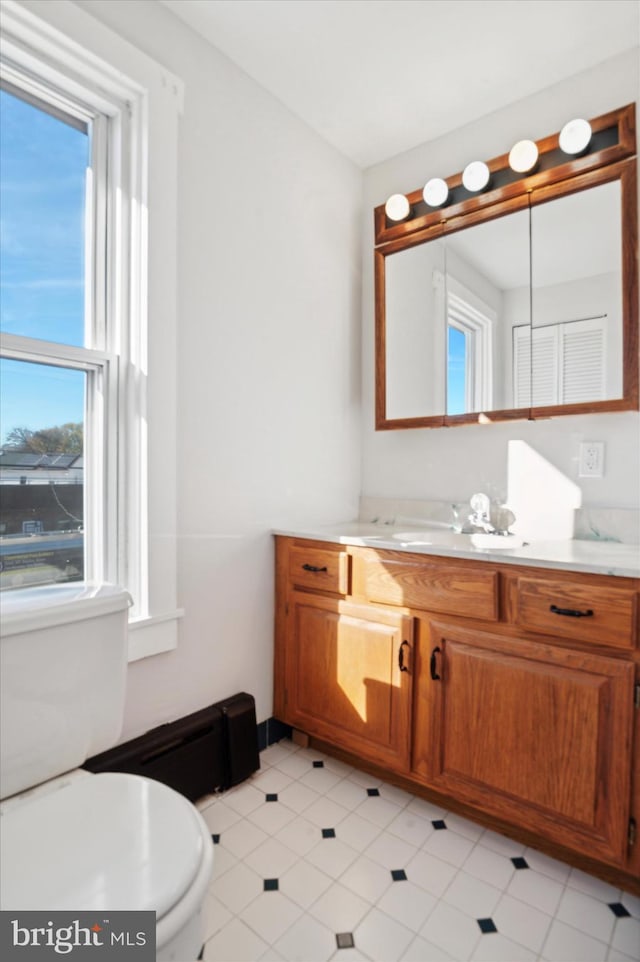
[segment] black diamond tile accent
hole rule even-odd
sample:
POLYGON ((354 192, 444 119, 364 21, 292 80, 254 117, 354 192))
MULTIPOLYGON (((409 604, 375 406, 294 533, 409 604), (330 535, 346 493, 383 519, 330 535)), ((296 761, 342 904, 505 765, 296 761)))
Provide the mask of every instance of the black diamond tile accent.
POLYGON ((391 870, 391 874, 393 881, 398 881, 407 880, 407 876, 405 870, 401 869, 397 870, 391 870))
POLYGON ((445 821, 441 819, 437 820, 433 820, 432 825, 435 830, 443 830, 447 828, 445 821))
POLYGON ((322 829, 322 837, 326 839, 329 838, 335 838, 336 836, 335 829, 331 828, 322 829))
POLYGON ((377 797, 381 794, 377 788, 368 788, 367 791, 367 795, 371 797, 377 797))
POLYGON ((354 939, 352 933, 339 933, 335 935, 338 949, 354 948, 355 944, 354 939))
POLYGON ((278 797, 277 793, 267 793, 265 797, 267 803, 268 802, 276 802, 278 801, 278 797))
POLYGON ((264 891, 277 891, 279 888, 279 879, 264 879, 264 891))
POLYGON ((483 919, 477 919, 478 924, 483 934, 488 934, 497 932, 497 928, 495 924, 491 918, 485 918, 483 919))
POLYGON ((313 767, 316 768, 323 768, 325 763, 321 760, 314 760, 313 763, 313 767))
POLYGON ((220 842, 220 834, 212 834, 212 838, 213 844, 219 844, 220 842))
POLYGON ((530 867, 524 857, 519 856, 517 857, 512 857, 511 859, 512 863, 516 869, 527 869, 530 867))
POLYGON ((619 903, 609 903, 608 906, 613 913, 616 917, 621 918, 630 916, 630 913, 623 904, 618 902, 619 903))

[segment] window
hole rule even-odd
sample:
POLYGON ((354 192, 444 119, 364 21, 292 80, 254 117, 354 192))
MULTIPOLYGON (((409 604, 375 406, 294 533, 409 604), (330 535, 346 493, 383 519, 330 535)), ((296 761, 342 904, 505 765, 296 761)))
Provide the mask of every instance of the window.
POLYGON ((135 603, 130 612, 130 660, 176 647, 179 610, 176 606, 175 395, 177 162, 178 118, 184 91, 180 80, 73 4, 41 5, 39 17, 12 0, 4 0, 0 52, 3 115, 2 364, 3 407, 0 468, 3 509, 0 536, 5 562, 1 581, 14 587, 82 578, 114 581, 127 586, 135 603), (145 228, 150 217, 155 225, 152 239, 145 228))
POLYGON ((452 278, 447 278, 447 414, 451 415, 490 409, 493 405, 492 398, 492 337, 494 316, 490 309, 480 303, 479 299, 452 278))

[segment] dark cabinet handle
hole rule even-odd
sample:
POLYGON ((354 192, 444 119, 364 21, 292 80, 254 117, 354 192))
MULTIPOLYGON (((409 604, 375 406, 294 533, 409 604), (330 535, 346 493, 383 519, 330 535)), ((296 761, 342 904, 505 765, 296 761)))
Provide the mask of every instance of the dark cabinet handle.
POLYGON ((594 615, 594 611, 590 609, 583 611, 575 609, 570 609, 560 608, 553 604, 551 604, 549 610, 553 613, 558 615, 578 618, 583 617, 590 617, 594 615))
POLYGON ((327 566, 321 567, 316 566, 309 564, 303 564, 302 566, 303 570, 316 573, 321 572, 327 572, 327 566))
POLYGON ((437 680, 441 680, 441 675, 437 671, 437 663, 436 656, 442 650, 438 647, 435 647, 431 653, 430 662, 430 671, 431 679, 435 681, 437 680))
POLYGON ((404 656, 404 648, 411 649, 409 644, 405 639, 400 646, 398 658, 399 668, 400 672, 408 672, 409 670, 408 664, 405 663, 404 656))

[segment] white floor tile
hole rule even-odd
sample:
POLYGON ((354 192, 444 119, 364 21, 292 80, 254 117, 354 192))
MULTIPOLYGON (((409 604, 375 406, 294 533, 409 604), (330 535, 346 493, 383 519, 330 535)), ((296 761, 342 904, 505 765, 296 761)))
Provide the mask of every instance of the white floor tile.
POLYGON ((278 792, 279 802, 299 814, 301 813, 320 797, 317 792, 310 789, 298 782, 294 781, 285 789, 278 792))
POLYGON ((640 919, 640 897, 631 894, 624 891, 621 894, 620 901, 634 918, 640 919))
POLYGON ((414 796, 413 796, 408 792, 396 786, 383 782, 378 786, 381 797, 393 802, 400 807, 403 808, 411 802, 414 796))
POLYGON ((449 812, 442 817, 446 822, 448 828, 458 834, 477 842, 486 831, 482 827, 455 813, 449 812))
POLYGON ((332 878, 304 860, 299 860, 279 879, 279 889, 297 904, 306 909, 316 901, 334 882, 332 878))
POLYGON ((402 956, 414 938, 415 933, 379 910, 374 908, 367 914, 354 933, 355 945, 371 958, 383 960, 387 962, 397 962, 402 956))
POLYGON ((571 871, 571 867, 566 864, 532 848, 526 848, 523 854, 530 867, 537 872, 563 883, 567 881, 571 871))
POLYGON ((238 858, 221 844, 214 847, 214 853, 213 876, 214 880, 223 874, 236 864, 238 863, 238 858))
POLYGON ((354 767, 337 759, 332 758, 331 756, 325 756, 324 759, 325 763, 325 767, 337 774, 341 775, 343 778, 353 773, 354 767))
POLYGON ((403 869, 419 851, 416 847, 387 832, 383 832, 367 847, 366 852, 367 857, 379 863, 391 871, 395 869, 403 869))
POLYGON ((507 888, 508 894, 550 915, 554 915, 563 893, 564 889, 563 885, 551 878, 531 869, 522 869, 515 872, 507 888))
POLYGON ((515 871, 513 863, 506 856, 490 850, 478 844, 470 853, 463 866, 464 871, 501 889, 505 889, 515 871))
POLYGON ((250 782, 251 786, 264 793, 278 793, 292 783, 293 779, 281 770, 277 768, 272 767, 253 776, 250 782))
POLYGON ((326 797, 333 800, 351 811, 358 807, 364 800, 367 796, 366 789, 349 778, 344 778, 336 784, 326 793, 326 797))
POLYGON ((217 934, 205 943, 204 962, 255 962, 268 948, 268 944, 238 919, 233 919, 217 934))
POLYGON ((582 932, 608 944, 613 933, 615 917, 607 905, 575 889, 567 888, 561 899, 556 912, 556 918, 576 928, 582 932))
POLYGON ((263 880, 256 873, 243 863, 239 863, 214 882, 209 891, 233 913, 238 914, 254 899, 263 891, 263 880))
POLYGON ((501 899, 491 916, 499 932, 506 937, 536 953, 540 952, 549 931, 552 920, 550 916, 506 894, 501 899))
POLYGON ((418 848, 422 846, 434 830, 431 821, 405 808, 393 820, 387 827, 387 831, 410 843, 418 848))
POLYGON ((607 951, 607 945, 583 933, 559 920, 554 920, 542 951, 542 958, 548 962, 605 962, 607 951))
POLYGON ((640 958, 640 921, 632 917, 627 917, 616 920, 613 935, 611 942, 613 948, 636 959, 640 958))
POLYGON ((535 962, 536 954, 515 943, 499 933, 491 933, 482 936, 471 957, 474 962, 535 962))
POLYGON ((359 853, 350 846, 336 838, 324 840, 309 852, 305 859, 335 879, 339 878, 344 872, 356 859, 359 853))
POLYGON ((435 805, 419 797, 414 797, 407 807, 407 810, 415 813, 429 820, 443 819, 447 814, 446 810, 435 805))
POLYGON ((271 766, 277 765, 278 762, 283 760, 292 754, 291 742, 283 740, 268 747, 260 753, 260 757, 261 769, 271 766))
POLYGON ((278 878, 286 872, 297 860, 297 854, 277 839, 271 838, 265 841, 245 858, 244 863, 256 872, 261 879, 278 878))
POLYGON ((632 957, 625 954, 621 952, 614 948, 610 948, 607 957, 607 962, 638 962, 638 956, 632 957))
POLYGON ((324 892, 309 909, 309 914, 324 924, 334 933, 352 932, 364 916, 370 911, 371 907, 369 903, 349 889, 337 882, 324 892))
POLYGON ((509 858, 522 855, 525 850, 525 846, 503 835, 487 829, 481 834, 480 841, 483 846, 492 850, 509 858))
POLYGON ((321 797, 305 810, 304 815, 305 819, 313 823, 321 829, 326 828, 335 828, 349 813, 347 809, 327 797, 321 797))
POLYGON ((433 943, 448 952, 458 962, 464 962, 469 959, 481 936, 480 929, 475 921, 454 907, 443 902, 439 902, 430 915, 419 934, 429 942, 433 943))
POLYGON ((275 944, 302 914, 302 909, 284 895, 278 891, 269 891, 261 894, 244 909, 240 917, 246 925, 268 944, 275 944))
POLYGON ((295 922, 275 944, 275 948, 287 962, 327 962, 335 952, 336 948, 335 934, 315 919, 305 914, 295 922))
POLYGON ((393 884, 390 872, 380 864, 372 861, 366 857, 362 856, 352 863, 340 878, 341 883, 371 903, 375 903, 389 887, 393 884))
POLYGON ((360 816, 356 812, 352 812, 340 822, 336 829, 336 836, 358 851, 362 851, 374 841, 380 834, 380 830, 379 826, 360 816))
POLYGON ((586 873, 575 868, 572 868, 566 882, 569 887, 607 903, 620 901, 621 891, 620 889, 604 881, 591 876, 586 873))
POLYGON ((225 831, 221 838, 219 847, 223 847, 227 849, 238 858, 242 859, 268 838, 268 835, 257 826, 253 824, 246 819, 243 819, 225 831))
POLYGON ((474 842, 448 829, 434 830, 425 843, 422 850, 454 865, 462 866, 469 855, 474 846, 474 842))
POLYGON ((442 897, 445 902, 456 907, 474 919, 490 918, 498 903, 502 894, 499 889, 461 870, 453 880, 442 897))
POLYGON ((353 773, 348 776, 349 780, 365 788, 372 788, 376 787, 379 788, 382 784, 382 780, 366 772, 354 769, 353 773))
POLYGON ((337 774, 326 767, 320 768, 311 767, 299 780, 303 784, 321 794, 325 793, 342 779, 342 775, 337 774))
POLYGON ((427 941, 418 935, 409 946, 405 953, 401 958, 400 962, 448 962, 455 961, 452 956, 443 949, 427 941))
POLYGON ((380 828, 384 828, 390 824, 397 816, 402 809, 396 803, 389 801, 381 796, 367 796, 363 802, 357 807, 356 812, 360 815, 377 824, 380 828))
POLYGON ((227 792, 222 796, 225 804, 244 817, 264 802, 264 792, 259 790, 249 783, 243 783, 242 785, 227 792))
POLYGON ((312 760, 303 755, 299 752, 285 756, 276 762, 276 767, 287 775, 294 779, 298 779, 312 770, 312 760))
POLYGON ((277 802, 265 802, 247 816, 248 821, 256 825, 268 835, 274 835, 288 824, 295 819, 294 813, 285 806, 277 802))
POLYGON ((299 816, 286 825, 276 834, 275 838, 300 855, 304 855, 322 841, 321 831, 317 826, 310 822, 303 816, 299 816))
POLYGON ((205 822, 212 833, 221 833, 235 824, 242 818, 242 815, 228 806, 222 801, 218 800, 209 805, 202 813, 205 822))
POLYGON ((203 917, 204 940, 206 941, 222 929, 233 917, 232 912, 217 899, 213 893, 208 892, 203 905, 202 919, 203 917))
POLYGON ((420 930, 429 915, 437 903, 437 899, 409 881, 405 880, 393 883, 379 900, 377 904, 377 908, 416 933, 420 930))
POLYGON ((405 867, 407 878, 430 893, 439 897, 443 894, 457 873, 457 869, 452 865, 422 850, 405 867))

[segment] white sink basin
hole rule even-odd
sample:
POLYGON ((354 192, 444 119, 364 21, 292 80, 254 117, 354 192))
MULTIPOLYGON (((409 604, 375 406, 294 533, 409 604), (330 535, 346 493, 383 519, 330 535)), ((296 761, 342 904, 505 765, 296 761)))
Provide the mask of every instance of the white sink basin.
POLYGON ((469 535, 463 534, 449 530, 432 530, 424 529, 419 531, 399 532, 392 535, 393 539, 399 541, 404 544, 427 545, 435 545, 457 547, 470 547, 469 535))

